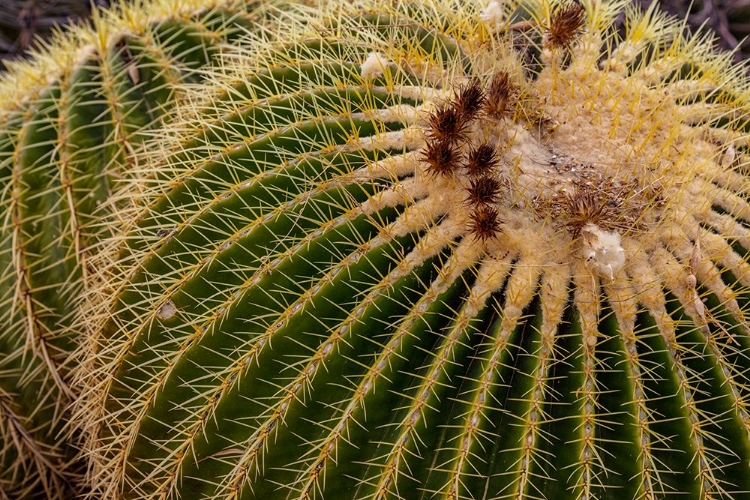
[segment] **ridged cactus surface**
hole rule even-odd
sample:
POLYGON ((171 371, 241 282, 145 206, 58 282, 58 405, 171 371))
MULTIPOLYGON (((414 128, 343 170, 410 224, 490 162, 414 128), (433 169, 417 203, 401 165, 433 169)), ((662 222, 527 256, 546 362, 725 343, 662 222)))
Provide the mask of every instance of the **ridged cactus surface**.
POLYGON ((750 496, 748 284, 748 86, 738 70, 713 53, 708 38, 684 38, 679 23, 614 2, 551 3, 541 2, 440 2, 332 3, 319 14, 290 14, 272 41, 261 33, 251 48, 223 61, 140 156, 133 184, 119 195, 141 209, 99 255, 102 289, 92 295, 82 321, 98 355, 80 411, 92 450, 92 477, 107 498, 403 498, 745 498, 750 496), (626 10, 624 36, 613 23, 626 10))
POLYGON ((633 9, 624 1, 329 1, 323 6, 194 1, 175 6, 145 1, 99 17, 94 25, 55 43, 30 66, 21 65, 1 85, 0 168, 2 179, 0 386, 0 498, 70 498, 79 492, 92 499, 212 498, 231 499, 737 499, 750 498, 750 396, 748 139, 750 90, 744 71, 713 51, 710 36, 687 37, 680 22, 633 9))
POLYGON ((72 329, 80 296, 93 283, 90 257, 98 252, 98 243, 117 229, 101 222, 124 207, 111 196, 130 178, 137 160, 133 154, 181 97, 185 83, 201 81, 200 71, 214 63, 223 47, 237 47, 239 37, 264 23, 257 4, 235 2, 218 5, 198 5, 194 2, 179 6, 153 3, 124 6, 116 13, 98 13, 93 28, 82 28, 60 37, 39 53, 33 63, 19 63, 0 85, 0 168, 2 228, 0 234, 0 488, 3 498, 70 498, 80 489, 76 481, 84 467, 69 436, 69 407, 76 397, 74 370, 88 366, 84 355, 69 358, 78 345, 86 345, 78 330, 72 329))

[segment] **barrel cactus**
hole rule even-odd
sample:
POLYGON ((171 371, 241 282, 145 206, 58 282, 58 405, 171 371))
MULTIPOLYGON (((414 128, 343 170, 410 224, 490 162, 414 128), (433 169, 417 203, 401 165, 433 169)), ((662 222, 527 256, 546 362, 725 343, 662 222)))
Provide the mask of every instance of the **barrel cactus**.
MULTIPOLYGON (((66 187, 65 116, 60 110, 62 84, 53 84, 42 118, 28 119, 41 105, 17 104, 3 132, 5 195, 5 317, 15 327, 2 336, 13 363, 1 407, 20 406, 33 386, 55 401, 30 408, 41 436, 62 425, 64 382, 74 402, 66 433, 52 435, 54 448, 73 442, 83 449, 89 498, 404 498, 750 498, 748 267, 748 85, 742 69, 731 66, 729 55, 715 55, 709 36, 687 37, 680 22, 617 1, 550 2, 543 0, 463 2, 333 0, 320 8, 294 4, 260 9, 231 44, 218 43, 214 62, 173 81, 175 91, 153 120, 133 111, 133 145, 119 148, 121 134, 106 128, 107 147, 83 144, 100 154, 80 191, 66 187), (65 344, 55 349, 67 369, 49 368, 28 307, 44 295, 60 302, 42 309, 65 344), (35 203, 19 204, 19 185, 30 199, 58 196, 32 216, 23 216, 35 203), (85 208, 88 191, 107 208, 85 208), (80 244, 77 227, 88 228, 90 242, 80 244), (27 255, 41 257, 24 272, 27 255), (113 179, 94 189, 89 179, 113 179), (21 236, 37 246, 25 252, 21 236)), ((5 431, 3 476, 31 491, 56 471, 23 484, 12 456, 23 456, 5 431)), ((127 101, 90 115, 88 127, 112 127, 111 109, 141 109, 127 101)), ((198 15, 229 7, 213 3, 198 15)), ((191 38, 200 54, 206 37, 191 38)), ((16 422, 3 414, 4 430, 16 422)))

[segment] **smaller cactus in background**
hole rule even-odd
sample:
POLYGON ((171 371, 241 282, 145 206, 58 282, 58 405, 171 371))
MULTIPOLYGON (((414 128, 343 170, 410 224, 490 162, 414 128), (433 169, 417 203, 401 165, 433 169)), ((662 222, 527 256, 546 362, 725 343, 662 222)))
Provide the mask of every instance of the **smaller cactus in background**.
POLYGON ((37 54, 34 63, 15 63, 13 72, 0 83, 0 165, 2 226, 0 260, 0 311, 0 488, 5 496, 21 498, 70 498, 79 488, 77 481, 83 466, 67 433, 70 406, 76 396, 73 369, 85 371, 86 361, 69 357, 81 340, 72 328, 80 295, 86 291, 93 269, 88 258, 98 251, 97 243, 114 229, 100 222, 110 213, 120 214, 121 207, 110 199, 119 184, 129 180, 136 160, 134 153, 184 93, 184 85, 201 81, 200 71, 213 64, 222 48, 241 45, 239 37, 265 23, 267 15, 255 3, 227 2, 213 6, 148 2, 96 14, 93 30, 80 28, 57 38, 37 54))

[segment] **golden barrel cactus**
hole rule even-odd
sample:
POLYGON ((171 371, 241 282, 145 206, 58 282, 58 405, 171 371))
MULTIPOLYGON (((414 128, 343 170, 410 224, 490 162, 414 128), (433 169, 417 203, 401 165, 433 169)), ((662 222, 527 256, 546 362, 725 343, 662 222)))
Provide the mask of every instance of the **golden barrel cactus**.
POLYGON ((72 423, 88 466, 89 498, 217 498, 236 499, 742 498, 750 497, 749 318, 750 181, 748 177, 749 82, 727 55, 715 53, 709 36, 688 37, 682 23, 617 0, 452 2, 367 0, 353 4, 334 0, 319 8, 301 4, 268 9, 264 22, 218 50, 216 60, 180 85, 180 95, 156 129, 139 129, 144 141, 121 157, 129 161, 127 175, 109 187, 107 212, 97 212, 96 252, 86 256, 91 272, 80 278, 81 297, 65 330, 75 340, 72 423))

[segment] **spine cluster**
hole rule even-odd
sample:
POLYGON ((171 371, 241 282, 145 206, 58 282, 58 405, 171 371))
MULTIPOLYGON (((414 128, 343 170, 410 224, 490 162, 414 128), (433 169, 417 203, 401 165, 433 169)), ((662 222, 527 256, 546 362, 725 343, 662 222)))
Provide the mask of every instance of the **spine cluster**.
POLYGON ((493 120, 498 122, 503 118, 512 115, 518 91, 507 72, 502 71, 495 74, 487 88, 483 88, 479 80, 475 79, 457 89, 451 99, 438 105, 428 118, 427 140, 421 157, 427 165, 427 172, 436 175, 460 178, 466 192, 466 202, 470 204, 471 212, 468 228, 477 240, 486 241, 497 237, 502 230, 503 221, 496 205, 501 201, 502 184, 497 175, 499 160, 497 148, 493 143, 473 139, 472 129, 479 120, 493 120))

